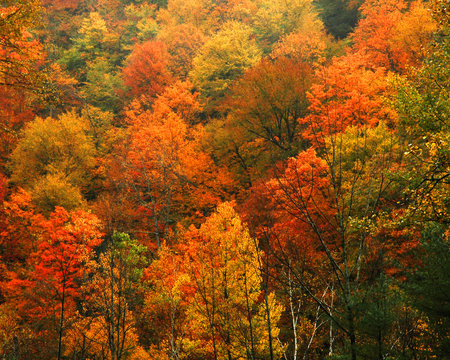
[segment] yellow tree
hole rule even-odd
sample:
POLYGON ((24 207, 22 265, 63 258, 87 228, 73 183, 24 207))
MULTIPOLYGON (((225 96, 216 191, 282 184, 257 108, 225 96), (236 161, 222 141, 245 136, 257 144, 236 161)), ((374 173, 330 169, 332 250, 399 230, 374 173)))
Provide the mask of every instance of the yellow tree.
POLYGON ((205 355, 216 359, 273 359, 279 356, 280 347, 274 342, 279 332, 277 325, 283 308, 278 305, 273 294, 263 294, 261 287, 262 280, 259 261, 261 254, 255 240, 250 237, 249 232, 229 202, 219 205, 218 209, 199 229, 193 228, 185 235, 185 243, 182 247, 185 253, 188 270, 195 293, 189 312, 194 320, 191 324, 205 343, 204 348, 205 355))
POLYGON ((319 19, 312 0, 255 0, 257 10, 253 16, 253 26, 260 42, 266 52, 270 52, 272 46, 285 36, 293 32, 308 32, 320 31, 323 27, 322 23, 319 19))
POLYGON ((151 353, 155 359, 181 359, 190 358, 201 353, 202 343, 195 333, 195 328, 189 325, 193 319, 189 317, 188 310, 193 300, 193 288, 186 267, 182 253, 176 247, 172 248, 164 244, 158 252, 158 257, 147 270, 144 276, 147 281, 148 289, 145 296, 145 301, 143 325, 145 333, 150 331, 151 353))
POLYGON ((255 65, 259 60, 261 56, 261 52, 252 36, 252 30, 249 26, 236 22, 229 22, 217 33, 204 44, 193 61, 193 69, 191 73, 191 77, 194 84, 201 91, 202 95, 216 99, 223 96, 232 81, 243 74, 245 70, 255 65))
POLYGON ((95 148, 92 140, 87 134, 89 127, 87 120, 72 113, 61 114, 58 119, 49 118, 45 119, 37 118, 23 131, 23 136, 11 157, 12 182, 29 190, 35 203, 45 212, 50 213, 55 206, 63 206, 68 209, 72 209, 83 203, 83 196, 89 185, 95 163, 95 148))

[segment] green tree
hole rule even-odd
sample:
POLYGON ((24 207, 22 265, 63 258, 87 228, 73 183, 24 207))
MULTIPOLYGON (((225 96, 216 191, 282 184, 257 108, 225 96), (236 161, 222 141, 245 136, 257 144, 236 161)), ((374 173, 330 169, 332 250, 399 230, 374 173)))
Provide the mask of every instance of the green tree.
POLYGON ((79 81, 86 81, 87 70, 87 65, 98 58, 108 59, 109 64, 117 66, 123 60, 124 54, 120 52, 119 40, 119 36, 111 31, 108 27, 106 22, 98 12, 91 12, 87 18, 83 19, 80 27, 78 31, 78 36, 74 38, 72 47, 63 53, 58 62, 66 66, 70 73, 74 74, 79 81))
POLYGON ((423 342, 423 351, 429 356, 447 357, 450 350, 449 313, 448 273, 449 269, 449 225, 448 220, 450 212, 449 186, 450 172, 450 154, 449 150, 450 134, 448 114, 450 113, 449 50, 449 22, 448 11, 444 11, 442 1, 435 0, 429 4, 435 18, 439 23, 439 27, 434 36, 434 42, 421 68, 414 71, 407 77, 398 79, 394 84, 397 91, 394 104, 399 113, 399 132, 407 145, 405 161, 406 165, 399 177, 398 181, 406 182, 407 188, 404 195, 406 211, 397 220, 398 227, 402 229, 407 228, 416 233, 422 244, 418 255, 422 261, 409 270, 409 281, 404 285, 411 298, 411 305, 420 311, 426 324, 425 333, 429 336, 423 342))
POLYGON ((106 248, 100 254, 97 260, 90 261, 86 266, 88 270, 93 272, 87 283, 85 289, 87 296, 84 304, 85 316, 80 318, 71 334, 72 340, 72 346, 67 352, 73 354, 79 351, 80 342, 75 340, 85 337, 90 341, 90 347, 84 350, 86 355, 94 357, 101 354, 102 359, 120 360, 131 359, 149 359, 145 352, 138 344, 137 331, 135 326, 137 314, 135 312, 140 305, 139 301, 142 297, 140 280, 147 263, 147 248, 123 233, 114 233, 107 243, 106 248))
POLYGON ((125 27, 126 31, 124 35, 125 38, 124 45, 127 49, 136 37, 139 42, 147 41, 155 37, 159 31, 159 27, 155 18, 156 6, 147 2, 143 2, 138 4, 129 4, 124 10, 126 21, 125 27))
POLYGON ((450 280, 448 276, 450 269, 450 260, 449 231, 447 227, 435 222, 430 222, 425 228, 422 234, 422 258, 423 264, 414 270, 411 276, 405 286, 411 297, 412 306, 416 307, 425 315, 429 326, 428 331, 430 335, 426 341, 425 347, 433 355, 443 359, 450 353, 450 280))
POLYGON ((315 0, 314 3, 317 7, 321 18, 328 32, 337 39, 344 39, 354 28, 357 24, 359 16, 359 8, 361 0, 354 1, 350 0, 315 0))
POLYGON ((118 91, 122 86, 122 82, 119 74, 114 72, 114 68, 110 62, 104 58, 101 57, 88 64, 85 87, 84 85, 82 92, 89 104, 95 106, 104 111, 111 111, 117 114, 122 107, 122 102, 118 93, 118 91))

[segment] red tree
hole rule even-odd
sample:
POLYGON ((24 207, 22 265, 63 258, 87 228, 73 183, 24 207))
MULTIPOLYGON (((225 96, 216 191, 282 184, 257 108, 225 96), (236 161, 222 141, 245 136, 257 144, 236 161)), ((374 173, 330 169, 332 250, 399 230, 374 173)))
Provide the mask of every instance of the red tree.
POLYGON ((8 295, 17 300, 17 307, 22 318, 33 325, 45 325, 40 331, 40 336, 54 333, 58 339, 56 353, 59 360, 63 354, 63 338, 66 325, 67 313, 75 311, 75 302, 80 295, 80 284, 83 280, 84 272, 83 264, 89 257, 93 249, 101 243, 100 225, 98 219, 93 215, 80 211, 69 213, 63 208, 57 207, 48 220, 40 221, 39 228, 42 238, 35 252, 31 254, 29 259, 30 267, 25 279, 18 274, 8 283, 7 288, 8 295))
POLYGON ((123 74, 124 84, 130 88, 131 93, 134 97, 143 96, 148 99, 152 99, 162 92, 165 87, 172 82, 172 76, 169 70, 170 56, 164 43, 156 41, 148 41, 141 44, 136 44, 127 61, 127 65, 123 70, 123 74))

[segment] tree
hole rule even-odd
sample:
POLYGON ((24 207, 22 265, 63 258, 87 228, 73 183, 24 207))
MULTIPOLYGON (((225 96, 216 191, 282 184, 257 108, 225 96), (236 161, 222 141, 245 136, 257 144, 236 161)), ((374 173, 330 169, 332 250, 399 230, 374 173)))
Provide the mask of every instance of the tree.
POLYGON ((148 41, 141 44, 136 44, 132 52, 127 59, 127 65, 123 70, 123 74, 124 84, 129 87, 133 96, 136 97, 143 95, 147 100, 151 100, 161 93, 166 86, 172 82, 172 76, 168 68, 170 63, 170 57, 165 44, 157 41, 148 41))
POLYGON ((90 173, 95 167, 95 150, 92 139, 87 135, 88 125, 86 119, 79 117, 74 113, 67 113, 62 115, 57 119, 49 118, 45 119, 37 118, 24 130, 20 142, 11 157, 12 182, 29 190, 35 203, 45 212, 50 213, 56 205, 65 205, 69 210, 81 205, 83 199, 82 195, 88 187, 92 175, 90 173))
POLYGON ((61 64, 65 65, 68 71, 75 76, 75 78, 82 82, 86 81, 87 70, 87 65, 99 58, 107 59, 110 64, 118 66, 123 58, 123 54, 119 50, 119 36, 111 31, 108 27, 106 22, 102 16, 97 12, 91 12, 88 17, 82 19, 80 27, 71 47, 64 51, 59 61, 61 64))
POLYGON ((44 62, 45 56, 42 45, 32 33, 39 24, 40 7, 39 1, 29 0, 13 0, 11 1, 3 1, 0 7, 0 116, 2 124, 0 128, 0 157, 1 165, 4 169, 6 159, 10 154, 16 144, 18 135, 24 124, 34 117, 33 110, 38 108, 42 105, 36 106, 37 95, 44 92, 45 75, 41 68, 44 62))
POLYGON ((198 0, 194 1, 184 0, 168 0, 167 7, 166 9, 160 9, 159 14, 159 18, 162 20, 163 24, 189 24, 202 31, 206 30, 208 27, 208 17, 210 9, 213 5, 213 1, 209 0, 198 0))
POLYGON ((281 38, 293 32, 310 31, 314 29, 320 30, 323 26, 314 8, 312 0, 289 0, 285 1, 277 0, 273 1, 263 0, 256 1, 258 8, 253 17, 253 25, 254 29, 262 48, 268 53, 271 51, 273 44, 277 43, 281 38))
POLYGON ((132 104, 136 107, 127 112, 127 120, 131 125, 128 130, 128 139, 120 153, 119 163, 122 169, 121 178, 138 204, 140 210, 147 222, 146 233, 153 235, 146 240, 153 238, 159 248, 162 240, 177 221, 185 220, 208 214, 226 193, 226 189, 232 185, 227 172, 217 168, 210 157, 201 147, 201 140, 203 136, 203 129, 201 125, 191 126, 188 122, 199 106, 194 96, 183 89, 183 85, 177 84, 157 99, 153 105, 153 111, 143 109, 136 101, 132 104))
POLYGON ((89 355, 102 354, 104 359, 119 360, 129 359, 144 360, 151 359, 138 344, 135 326, 135 316, 134 311, 138 310, 140 295, 140 280, 147 262, 146 254, 147 248, 123 233, 114 233, 106 248, 99 256, 98 261, 92 261, 87 264, 88 269, 93 273, 86 285, 86 290, 88 294, 85 305, 87 310, 84 318, 80 322, 77 329, 72 336, 76 337, 82 335, 87 336, 92 343, 91 348, 86 350, 89 355))
POLYGON ((88 2, 81 0, 42 0, 41 2, 43 10, 41 14, 42 22, 46 27, 46 31, 41 31, 40 36, 44 39, 43 42, 53 50, 59 50, 68 49, 72 44, 72 40, 76 37, 77 31, 83 19, 89 12, 92 8, 88 2))
POLYGON ((394 104, 399 114, 399 132, 407 145, 404 171, 400 174, 398 181, 405 182, 404 203, 405 210, 394 219, 393 227, 398 231, 413 232, 415 237, 421 241, 416 255, 422 261, 405 270, 409 280, 402 285, 409 295, 411 306, 425 315, 422 321, 423 335, 420 342, 423 346, 419 349, 427 356, 446 356, 449 348, 448 309, 448 302, 446 269, 448 265, 448 215, 450 211, 448 194, 449 178, 449 134, 448 111, 449 107, 448 54, 449 45, 448 34, 449 27, 448 12, 443 11, 441 1, 433 1, 428 5, 434 10, 432 14, 439 26, 434 36, 434 40, 421 67, 402 78, 398 77, 394 83, 397 91, 394 98, 394 104))
POLYGON ((182 359, 186 357, 191 357, 201 352, 202 343, 191 324, 195 319, 189 316, 188 309, 192 306, 193 295, 191 282, 182 253, 178 251, 176 247, 170 247, 164 244, 158 252, 158 257, 146 271, 144 276, 148 284, 148 289, 145 296, 145 306, 144 311, 145 317, 142 322, 150 336, 151 346, 154 358, 182 359))
POLYGON ((231 21, 238 21, 244 23, 248 23, 252 13, 256 8, 253 0, 221 0, 217 1, 211 0, 198 0, 194 1, 186 0, 168 0, 167 8, 159 10, 158 16, 163 28, 168 28, 175 27, 179 25, 186 25, 205 35, 211 35, 222 29, 225 23, 231 21))
POLYGON ((354 42, 354 49, 370 56, 369 60, 373 65, 383 67, 388 70, 399 72, 404 72, 408 65, 417 65, 423 57, 424 53, 422 49, 431 40, 431 36, 436 27, 421 1, 413 2, 408 10, 406 1, 378 0, 371 0, 365 2, 360 8, 363 17, 352 35, 354 42))
POLYGON ((243 78, 233 86, 226 105, 229 110, 230 114, 237 126, 242 126, 249 135, 268 142, 290 155, 296 152, 295 143, 302 142, 298 137, 298 119, 306 114, 309 105, 306 94, 311 84, 312 76, 312 69, 306 64, 299 61, 283 58, 279 58, 274 61, 264 60, 247 72, 243 78))
POLYGON ((428 351, 436 356, 445 357, 449 350, 450 346, 450 330, 448 324, 448 320, 450 316, 450 295, 447 290, 449 288, 448 279, 449 263, 450 255, 449 248, 448 229, 437 223, 428 223, 425 227, 422 237, 422 247, 424 256, 422 265, 413 270, 412 275, 408 282, 404 284, 411 297, 412 305, 422 311, 426 316, 430 326, 428 330, 430 336, 428 345, 431 351, 428 351))
POLYGON ((398 70, 394 67, 397 65, 395 56, 392 52, 389 46, 389 42, 396 24, 401 20, 402 12, 406 7, 406 2, 402 0, 401 1, 383 0, 371 0, 365 2, 360 9, 363 18, 360 21, 352 36, 355 42, 354 48, 369 54, 373 63, 378 66, 382 66, 389 70, 398 70))
POLYGON ((126 47, 137 39, 140 42, 144 42, 155 37, 159 31, 159 27, 155 18, 155 15, 157 6, 153 3, 143 2, 144 3, 136 4, 132 3, 125 7, 124 11, 126 18, 125 32, 126 42, 126 47))
POLYGON ((166 88, 165 88, 163 93, 158 96, 157 103, 154 108, 161 112, 173 112, 180 116, 185 121, 187 125, 195 125, 199 123, 201 119, 201 114, 203 110, 203 106, 199 98, 200 93, 192 91, 192 84, 188 81, 183 82, 178 81, 171 86, 166 88))
POLYGON ((261 53, 254 39, 252 39, 252 32, 251 28, 243 24, 236 22, 229 22, 217 33, 204 44, 193 61, 193 69, 191 73, 191 77, 194 84, 200 91, 203 96, 212 100, 213 102, 223 96, 233 80, 242 75, 248 69, 255 65, 261 57, 261 53))
POLYGON ((449 156, 448 147, 449 135, 448 112, 450 102, 449 97, 448 67, 444 66, 448 61, 448 53, 449 45, 447 37, 448 31, 448 20, 443 22, 436 34, 433 48, 429 52, 421 68, 413 72, 407 77, 402 78, 397 77, 394 83, 396 91, 394 98, 394 105, 399 114, 399 133, 407 145, 404 170, 399 181, 406 181, 405 202, 408 208, 403 215, 411 221, 430 222, 434 222, 445 225, 448 211, 448 199, 447 192, 449 173, 449 156))
POLYGON ((273 50, 269 57, 275 58, 286 57, 296 59, 304 62, 308 64, 313 64, 321 61, 325 54, 329 41, 322 27, 317 26, 315 27, 309 24, 305 24, 306 27, 290 33, 284 36, 273 46, 273 50))
MULTIPOLYGON (((57 207, 48 220, 44 220, 40 225, 42 240, 29 259, 31 267, 27 279, 13 278, 8 284, 9 297, 18 297, 17 307, 23 320, 31 322, 37 327, 50 323, 55 325, 47 329, 57 340, 54 347, 40 350, 44 353, 48 351, 59 359, 63 358, 64 346, 64 334, 68 325, 66 320, 73 314, 76 300, 80 297, 81 293, 80 283, 83 279, 84 271, 84 265, 92 255, 93 249, 101 243, 100 225, 98 219, 94 216, 81 211, 69 213, 62 208, 57 207)), ((41 335, 45 335, 46 331, 43 331, 41 335)))
POLYGON ((101 57, 88 64, 88 68, 86 74, 86 83, 81 92, 88 103, 105 111, 111 111, 117 114, 122 107, 122 100, 120 99, 119 92, 123 86, 119 74, 114 73, 112 64, 105 58, 101 57))
POLYGON ((1 7, 0 18, 0 86, 25 87, 33 87, 37 85, 38 75, 37 64, 43 57, 42 46, 32 35, 29 31, 37 25, 37 19, 39 11, 39 2, 32 0, 14 0, 4 2, 1 7))
POLYGON ((179 24, 179 25, 163 28, 158 34, 158 39, 167 44, 167 49, 171 57, 170 69, 174 75, 182 79, 187 78, 193 67, 193 59, 198 51, 206 40, 206 36, 192 24, 179 24))
MULTIPOLYGON (((312 81, 313 72, 309 65, 295 59, 278 58, 274 60, 263 60, 247 72, 240 80, 233 84, 223 106, 228 115, 224 125, 229 134, 226 147, 236 147, 234 157, 240 159, 241 167, 250 175, 246 168, 251 167, 258 173, 270 166, 275 161, 297 154, 300 149, 306 146, 305 142, 300 136, 301 129, 298 119, 306 115, 308 107, 307 93, 312 81), (257 154, 255 160, 251 158, 252 154, 257 154)), ((233 153, 233 149, 229 150, 233 153)))
POLYGON ((316 72, 317 82, 313 84, 309 97, 310 106, 309 108, 310 114, 299 120, 303 127, 302 135, 316 145, 320 145, 328 135, 337 136, 349 126, 354 125, 361 125, 376 126, 380 120, 392 122, 396 115, 382 102, 382 95, 387 91, 387 85, 385 79, 385 71, 381 68, 372 68, 367 66, 367 58, 359 54, 350 54, 341 57, 335 58, 330 65, 321 66, 316 72))
POLYGON ((404 54, 398 61, 398 68, 402 70, 412 66, 419 67, 426 55, 434 34, 437 30, 437 23, 430 15, 428 4, 421 1, 415 1, 411 3, 407 12, 403 14, 399 22, 395 24, 394 34, 389 43, 393 53, 404 54))
MULTIPOLYGON (((352 359, 357 359, 361 343, 365 340, 358 337, 361 330, 357 322, 363 311, 366 292, 362 284, 372 271, 383 274, 385 269, 367 261, 367 254, 372 251, 384 259, 385 249, 389 247, 389 242, 382 243, 377 247, 371 230, 376 218, 382 215, 380 208, 388 211, 388 202, 399 192, 388 174, 398 168, 401 152, 393 136, 383 123, 374 128, 348 127, 345 132, 324 137, 323 147, 318 147, 317 152, 312 149, 302 152, 295 158, 289 159, 279 175, 268 183, 268 193, 272 195, 276 207, 291 227, 295 226, 301 233, 300 238, 305 237, 313 246, 323 260, 325 274, 334 285, 335 302, 332 307, 318 294, 307 280, 299 273, 286 256, 290 251, 281 252, 282 263, 291 271, 297 285, 305 291, 319 306, 350 342, 348 352, 352 359)), ((408 243, 407 237, 402 245, 406 248, 414 246, 414 241, 408 243)), ((384 346, 382 342, 378 344, 380 348, 384 346)))
POLYGON ((26 264, 30 253, 37 252, 39 233, 40 233, 38 224, 43 220, 41 215, 37 212, 30 195, 30 194, 20 188, 8 196, 8 200, 4 199, 1 204, 2 214, 0 218, 0 226, 1 230, 0 241, 0 258, 3 265, 6 269, 15 271, 17 267, 26 264))
POLYGON ((188 264, 188 274, 192 280, 195 291, 194 300, 189 311, 195 322, 191 325, 206 341, 204 348, 204 355, 217 359, 247 358, 252 359, 273 359, 277 357, 281 349, 274 341, 279 331, 277 324, 282 310, 273 294, 268 294, 267 308, 260 300, 261 290, 260 285, 262 280, 258 263, 259 253, 256 241, 251 237, 230 203, 225 203, 220 205, 215 213, 198 229, 192 228, 185 236, 187 240, 182 248, 186 255, 186 264, 188 264))
POLYGON ((29 101, 31 97, 29 93, 20 89, 16 89, 12 87, 0 86, 0 116, 2 120, 2 125, 0 129, 0 163, 3 171, 5 171, 7 159, 11 154, 17 144, 18 137, 24 125, 32 120, 35 116, 34 112, 29 101))

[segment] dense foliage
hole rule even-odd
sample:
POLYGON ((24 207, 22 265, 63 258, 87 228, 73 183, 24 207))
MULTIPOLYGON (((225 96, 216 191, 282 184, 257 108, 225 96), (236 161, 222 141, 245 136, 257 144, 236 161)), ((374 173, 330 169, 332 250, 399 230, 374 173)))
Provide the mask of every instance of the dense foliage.
POLYGON ((446 0, 3 0, 0 6, 0 351, 1 359, 170 360, 443 359, 450 359, 450 247, 449 14, 446 0))

